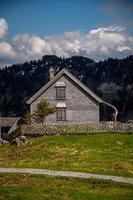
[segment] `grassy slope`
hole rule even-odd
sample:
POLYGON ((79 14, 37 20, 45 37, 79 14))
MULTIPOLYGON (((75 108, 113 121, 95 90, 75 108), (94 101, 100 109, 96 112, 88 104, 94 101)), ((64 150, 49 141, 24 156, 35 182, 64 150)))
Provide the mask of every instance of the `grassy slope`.
POLYGON ((119 200, 132 200, 133 194, 133 185, 130 184, 116 183, 110 181, 94 180, 87 180, 72 178, 60 178, 50 177, 39 175, 34 175, 36 176, 31 175, 19 174, 0 174, 0 200, 30 200, 28 199, 37 200, 41 200, 45 199, 50 200, 54 199, 63 200, 119 200))
POLYGON ((133 136, 131 135, 110 134, 106 135, 102 134, 97 135, 83 136, 52 136, 36 138, 29 139, 29 143, 27 145, 20 147, 10 146, 9 144, 5 144, 2 146, 0 146, 0 167, 21 167, 44 168, 49 169, 79 171, 95 173, 113 175, 119 175, 124 176, 133 177, 133 148, 132 150, 133 142, 133 136))

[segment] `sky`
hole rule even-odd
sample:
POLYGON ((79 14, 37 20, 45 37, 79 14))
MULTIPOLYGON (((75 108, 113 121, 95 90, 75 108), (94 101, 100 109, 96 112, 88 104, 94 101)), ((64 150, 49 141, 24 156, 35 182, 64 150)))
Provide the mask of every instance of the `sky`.
POLYGON ((2 67, 16 63, 40 58, 44 55, 56 55, 62 57, 70 57, 74 55, 85 56, 94 59, 95 61, 107 59, 109 57, 116 57, 121 58, 133 54, 133 0, 22 0, 0 0, 0 66, 2 67))

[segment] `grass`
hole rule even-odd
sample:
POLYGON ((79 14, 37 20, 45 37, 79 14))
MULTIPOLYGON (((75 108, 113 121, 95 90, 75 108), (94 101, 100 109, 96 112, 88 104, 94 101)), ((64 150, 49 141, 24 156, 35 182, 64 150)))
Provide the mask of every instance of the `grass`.
POLYGON ((29 143, 24 146, 20 147, 11 146, 11 145, 7 143, 0 147, 0 167, 15 167, 40 168, 60 170, 74 171, 78 171, 94 173, 111 175, 115 175, 129 177, 133 177, 133 135, 111 134, 94 134, 96 135, 84 136, 47 136, 35 138, 29 138, 29 143))
POLYGON ((111 181, 105 181, 93 179, 89 179, 63 178, 51 177, 40 175, 13 174, 0 174, 0 200, 30 200, 28 199, 37 200, 43 200, 45 199, 50 200, 54 199, 59 200, 111 200, 132 200, 133 196, 133 185, 129 184, 120 183, 116 183, 111 181))

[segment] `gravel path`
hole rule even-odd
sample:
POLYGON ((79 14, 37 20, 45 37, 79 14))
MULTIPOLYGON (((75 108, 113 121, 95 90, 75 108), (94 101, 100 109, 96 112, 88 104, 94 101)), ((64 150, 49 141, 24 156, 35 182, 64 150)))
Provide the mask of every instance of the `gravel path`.
POLYGON ((40 169, 24 168, 0 168, 0 173, 19 173, 36 174, 41 174, 51 176, 64 177, 68 177, 83 178, 87 179, 92 178, 108 180, 111 180, 116 182, 120 182, 133 184, 133 178, 129 178, 116 176, 105 175, 101 175, 88 173, 77 172, 67 171, 62 171, 50 170, 40 169))

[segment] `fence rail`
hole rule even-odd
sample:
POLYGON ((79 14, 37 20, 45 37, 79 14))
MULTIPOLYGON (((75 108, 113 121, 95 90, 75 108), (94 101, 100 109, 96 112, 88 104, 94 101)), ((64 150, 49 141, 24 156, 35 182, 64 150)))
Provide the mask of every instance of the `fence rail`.
POLYGON ((96 133, 128 133, 132 134, 133 132, 133 122, 127 123, 115 122, 108 122, 90 123, 78 123, 78 124, 73 122, 73 123, 68 124, 64 123, 56 124, 41 124, 33 123, 29 125, 23 125, 21 128, 21 133, 24 135, 29 136, 54 135, 86 135, 96 133))

